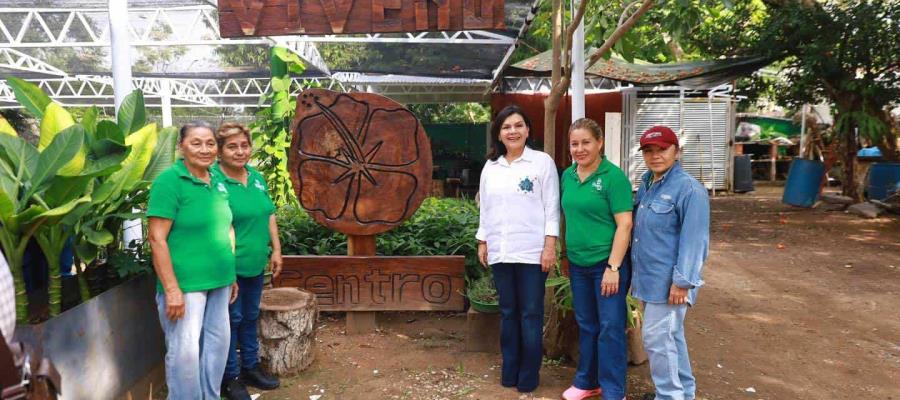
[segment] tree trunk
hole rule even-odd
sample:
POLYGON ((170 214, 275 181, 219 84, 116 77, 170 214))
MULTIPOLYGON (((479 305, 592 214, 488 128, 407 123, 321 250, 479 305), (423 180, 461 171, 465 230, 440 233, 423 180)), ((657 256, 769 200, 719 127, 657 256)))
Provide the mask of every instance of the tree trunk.
POLYGON ((302 289, 285 287, 265 290, 261 298, 259 323, 260 361, 263 369, 277 376, 289 376, 297 374, 310 366, 314 359, 315 327, 318 311, 315 295, 302 289))
POLYGON ((842 194, 858 201, 863 200, 857 186, 856 172, 857 168, 857 155, 858 147, 853 127, 849 126, 844 126, 845 132, 838 133, 842 143, 840 147, 842 162, 843 177, 842 182, 842 194))
POLYGON ((556 159, 555 146, 556 138, 555 125, 556 115, 562 95, 567 88, 561 88, 558 85, 562 78, 563 27, 563 22, 564 6, 562 0, 553 0, 552 11, 552 54, 551 87, 549 96, 545 100, 544 131, 543 130, 544 142, 543 150, 555 160, 556 159))
POLYGON ((578 346, 578 327, 574 317, 574 312, 562 310, 560 307, 554 305, 550 310, 548 320, 544 332, 543 339, 544 353, 549 358, 557 358, 565 356, 574 361, 578 360, 579 353, 578 346))

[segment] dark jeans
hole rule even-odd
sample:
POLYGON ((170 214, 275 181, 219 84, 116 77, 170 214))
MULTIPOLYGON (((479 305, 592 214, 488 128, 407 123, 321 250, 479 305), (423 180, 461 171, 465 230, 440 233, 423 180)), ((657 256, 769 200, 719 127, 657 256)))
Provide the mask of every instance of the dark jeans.
POLYGON ((229 307, 231 330, 231 342, 224 376, 226 380, 233 379, 240 375, 241 369, 251 369, 257 366, 259 359, 259 345, 257 335, 257 322, 264 279, 264 274, 248 278, 238 276, 237 281, 239 288, 238 297, 229 307), (240 361, 238 357, 238 348, 240 348, 240 361))
POLYGON ((619 272, 619 290, 617 294, 608 297, 601 294, 601 282, 607 266, 607 259, 588 267, 573 265, 569 267, 575 317, 579 327, 579 349, 580 355, 573 385, 580 389, 590 390, 599 387, 603 390, 603 399, 621 400, 625 395, 627 363, 626 314, 626 295, 630 285, 630 266, 625 262, 619 272))
POLYGON ((491 265, 495 284, 498 293, 501 313, 501 351, 503 359, 501 377, 502 386, 515 387, 521 392, 530 392, 536 389, 539 383, 539 372, 542 361, 542 335, 544 288, 547 273, 542 271, 539 264, 500 263, 491 265))

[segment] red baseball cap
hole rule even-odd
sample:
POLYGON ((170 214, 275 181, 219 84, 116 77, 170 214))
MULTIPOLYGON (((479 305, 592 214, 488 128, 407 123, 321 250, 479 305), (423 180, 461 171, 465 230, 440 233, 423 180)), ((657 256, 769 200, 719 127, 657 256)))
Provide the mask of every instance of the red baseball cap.
POLYGON ((643 133, 640 139, 640 150, 649 145, 656 145, 664 149, 668 148, 672 145, 678 146, 678 138, 674 131, 665 126, 659 125, 650 128, 643 133))

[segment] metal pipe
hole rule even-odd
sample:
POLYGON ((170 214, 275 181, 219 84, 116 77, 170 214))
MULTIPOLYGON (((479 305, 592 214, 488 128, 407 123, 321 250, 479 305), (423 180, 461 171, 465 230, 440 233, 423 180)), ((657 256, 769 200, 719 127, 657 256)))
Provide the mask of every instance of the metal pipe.
POLYGON ((709 149, 711 168, 712 181, 711 184, 711 191, 713 197, 716 193, 715 169, 714 147, 713 120, 712 93, 711 90, 708 94, 708 107, 709 141, 709 149))
POLYGON ((132 76, 128 26, 128 14, 127 1, 119 0, 109 0, 108 4, 109 14, 110 36, 110 50, 112 65, 112 71, 114 86, 115 103, 117 112, 119 106, 126 96, 133 90, 132 81, 132 76))

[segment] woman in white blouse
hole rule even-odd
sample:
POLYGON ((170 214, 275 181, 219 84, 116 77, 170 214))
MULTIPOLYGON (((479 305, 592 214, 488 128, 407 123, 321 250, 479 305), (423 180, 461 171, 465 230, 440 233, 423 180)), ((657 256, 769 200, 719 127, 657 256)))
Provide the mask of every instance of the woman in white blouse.
POLYGON ((532 392, 537 388, 542 357, 542 336, 544 285, 549 269, 556 263, 556 243, 559 232, 559 180, 555 164, 549 155, 526 146, 531 127, 530 121, 518 106, 508 106, 498 113, 491 125, 492 151, 481 174, 480 187, 480 221, 477 233, 479 261, 486 267, 490 266, 498 293, 501 312, 501 351, 503 359, 501 382, 504 387, 515 387, 521 392, 532 392))

